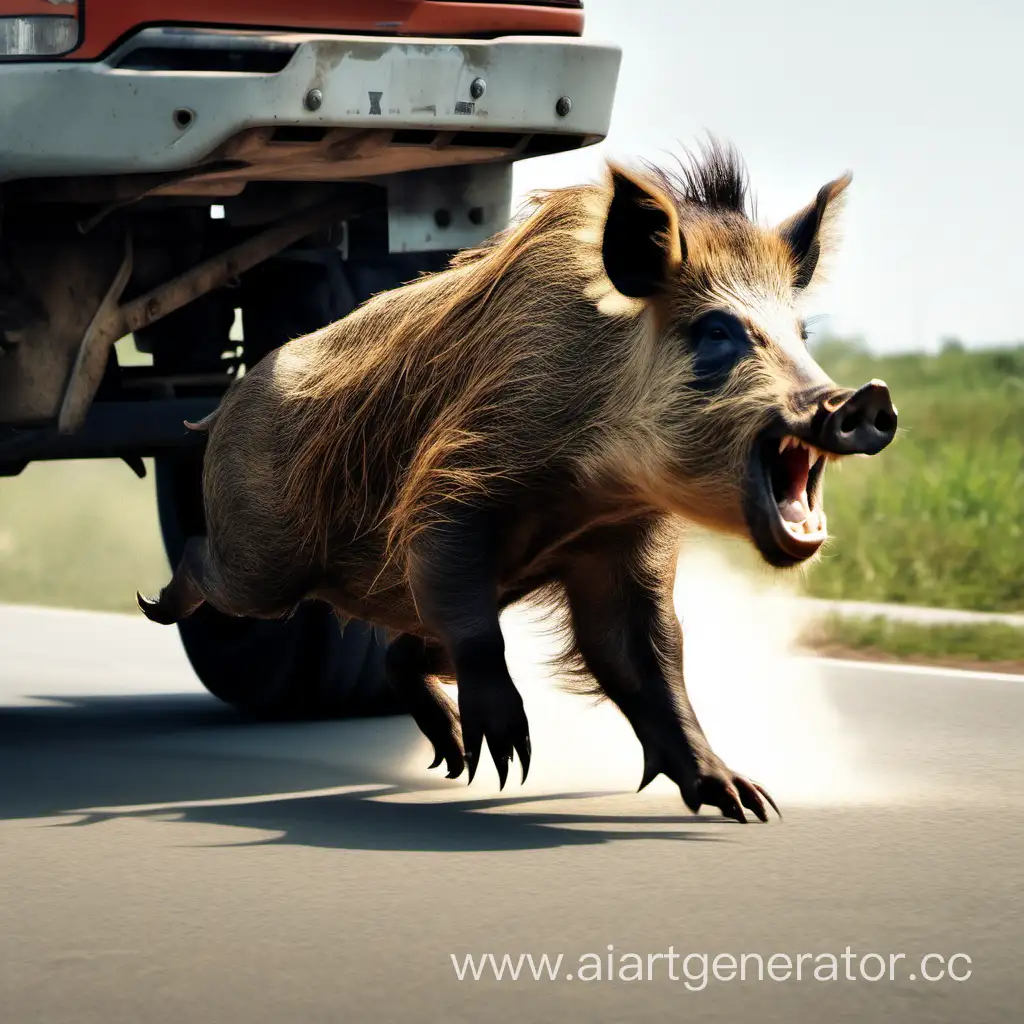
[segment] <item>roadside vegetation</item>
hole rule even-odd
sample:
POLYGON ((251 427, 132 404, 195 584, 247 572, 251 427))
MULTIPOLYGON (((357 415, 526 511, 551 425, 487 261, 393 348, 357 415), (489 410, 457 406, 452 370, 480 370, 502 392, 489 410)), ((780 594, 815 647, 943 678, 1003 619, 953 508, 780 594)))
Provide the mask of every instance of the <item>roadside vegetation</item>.
MULTIPOLYGON (((125 612, 136 611, 135 590, 154 591, 167 582, 168 565, 160 537, 155 496, 152 460, 145 460, 148 477, 142 481, 120 460, 33 462, 17 477, 0 479, 0 602, 125 612)), ((141 365, 151 363, 151 357, 139 352, 130 337, 117 342, 118 356, 122 364, 141 365)))
POLYGON ((997 623, 961 624, 937 626, 894 621, 884 618, 848 618, 831 615, 814 624, 801 638, 801 646, 808 651, 840 658, 861 657, 877 660, 899 660, 923 664, 940 664, 1024 673, 1024 629, 997 623))
POLYGON ((111 611, 135 611, 135 589, 155 590, 167 582, 168 568, 159 533, 151 461, 147 460, 148 478, 140 481, 126 464, 111 459, 91 462, 33 463, 18 478, 0 479, 0 602, 59 606, 111 611))
POLYGON ((831 341, 817 345, 816 357, 839 383, 854 386, 878 376, 888 383, 900 416, 898 438, 880 456, 830 468, 825 483, 825 500, 832 543, 807 576, 807 589, 812 596, 1010 612, 1024 610, 1024 347, 968 351, 949 341, 938 355, 872 356, 856 343, 831 341))

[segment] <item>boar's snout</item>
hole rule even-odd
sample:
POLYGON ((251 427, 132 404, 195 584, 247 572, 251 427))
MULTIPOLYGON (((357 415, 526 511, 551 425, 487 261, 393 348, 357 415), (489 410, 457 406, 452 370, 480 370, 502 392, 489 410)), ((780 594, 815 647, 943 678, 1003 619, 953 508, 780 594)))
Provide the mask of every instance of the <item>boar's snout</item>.
POLYGON ((811 442, 821 449, 840 455, 873 455, 884 449, 894 438, 897 425, 897 416, 887 385, 879 380, 872 380, 847 396, 840 404, 824 409, 825 416, 816 418, 811 442))

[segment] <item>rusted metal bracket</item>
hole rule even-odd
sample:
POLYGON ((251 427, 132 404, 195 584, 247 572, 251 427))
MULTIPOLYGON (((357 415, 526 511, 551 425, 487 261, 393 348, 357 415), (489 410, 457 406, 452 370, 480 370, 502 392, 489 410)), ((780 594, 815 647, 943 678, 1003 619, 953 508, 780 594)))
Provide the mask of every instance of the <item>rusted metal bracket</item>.
POLYGON ((142 200, 169 185, 198 180, 207 175, 241 170, 246 166, 243 161, 233 160, 221 160, 178 171, 137 177, 133 190, 109 202, 88 217, 78 221, 76 226, 83 236, 89 233, 112 213, 142 200))
POLYGON ((116 321, 119 311, 118 303, 130 279, 133 267, 133 247, 131 234, 126 232, 122 261, 112 282, 84 333, 69 376, 69 381, 58 415, 58 430, 62 433, 70 433, 79 426, 103 374, 109 347, 116 339, 103 345, 103 333, 105 326, 116 321), (77 408, 83 400, 81 387, 76 388, 75 384, 94 376, 96 384, 85 398, 80 417, 77 408))
POLYGON ((236 277, 324 226, 341 221, 365 210, 365 201, 350 198, 313 207, 263 231, 123 305, 117 303, 131 273, 130 249, 107 295, 83 336, 58 416, 58 431, 62 434, 72 433, 81 426, 102 378, 111 346, 122 337, 147 326, 213 290, 224 286, 236 277))

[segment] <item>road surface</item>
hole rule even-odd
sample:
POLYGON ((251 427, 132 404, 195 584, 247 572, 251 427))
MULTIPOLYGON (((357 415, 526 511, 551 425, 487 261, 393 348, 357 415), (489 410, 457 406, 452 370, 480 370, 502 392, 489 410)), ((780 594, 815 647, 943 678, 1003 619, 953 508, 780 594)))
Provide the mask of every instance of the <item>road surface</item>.
POLYGON ((136 1024, 317 1022, 730 1022, 914 1021, 955 1024, 1018 1021, 1024 1001, 1024 681, 1010 677, 792 660, 780 648, 772 621, 746 614, 687 649, 694 701, 720 754, 770 788, 786 816, 763 827, 689 815, 664 779, 638 795, 640 748, 614 710, 560 692, 543 676, 543 645, 522 619, 509 622, 510 648, 533 728, 534 763, 528 784, 499 791, 489 764, 472 787, 427 775, 428 745, 406 719, 273 726, 246 724, 199 690, 171 631, 134 618, 5 608, 0 620, 0 1019, 6 1024, 136 1024), (554 980, 534 981, 527 962, 518 980, 458 979, 453 963, 485 953, 561 957, 554 980), (772 954, 791 962, 788 980, 768 977, 772 954), (947 966, 962 980, 924 980, 920 961, 933 977, 947 966))

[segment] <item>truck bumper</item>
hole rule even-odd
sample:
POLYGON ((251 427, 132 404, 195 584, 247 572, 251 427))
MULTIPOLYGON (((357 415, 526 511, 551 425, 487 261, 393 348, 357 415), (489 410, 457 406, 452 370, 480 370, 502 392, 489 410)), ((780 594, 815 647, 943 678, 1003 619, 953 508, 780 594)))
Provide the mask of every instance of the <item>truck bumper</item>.
MULTIPOLYGON (((395 148, 464 149, 469 159, 446 162, 479 162, 491 146, 491 159, 512 159, 535 154, 509 137, 560 136, 584 145, 607 135, 620 59, 619 47, 566 38, 514 37, 478 41, 259 33, 259 38, 291 49, 278 71, 163 70, 137 66, 140 47, 153 54, 155 37, 171 32, 179 49, 218 34, 222 49, 246 34, 202 30, 145 29, 100 62, 0 63, 0 181, 107 175, 137 175, 182 171, 212 159, 231 159, 230 141, 258 129, 271 129, 263 135, 264 149, 320 138, 317 129, 393 132, 387 144, 395 148)), ((379 146, 360 176, 438 165, 442 161, 381 163, 379 146)), ((327 166, 332 161, 322 153, 298 176, 304 180, 339 177, 327 166)), ((334 164, 367 156, 334 135, 334 164)), ((544 153, 574 147, 571 142, 535 150, 544 153)))

